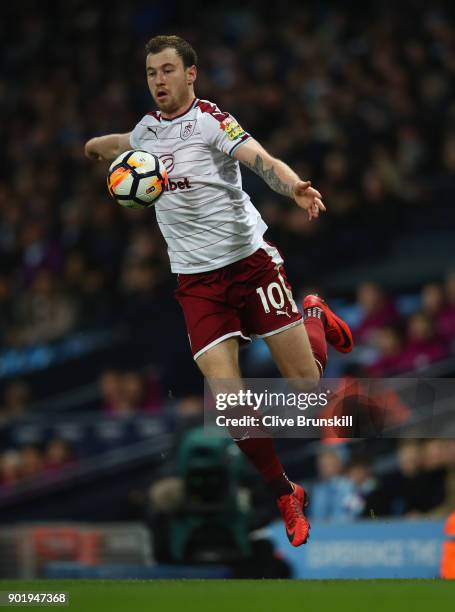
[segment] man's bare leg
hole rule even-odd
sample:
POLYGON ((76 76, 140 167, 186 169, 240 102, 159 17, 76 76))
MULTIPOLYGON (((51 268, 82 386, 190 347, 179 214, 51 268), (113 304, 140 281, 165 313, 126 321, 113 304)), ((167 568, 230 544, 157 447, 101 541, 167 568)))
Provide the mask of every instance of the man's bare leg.
POLYGON ((314 387, 321 375, 322 366, 318 366, 304 325, 302 324, 287 329, 269 336, 264 339, 279 370, 283 377, 289 379, 298 379, 301 381, 300 385, 305 388, 310 388, 314 387))
MULTIPOLYGON (((230 433, 237 445, 253 464, 273 491, 276 497, 292 493, 293 488, 275 451, 273 439, 262 431, 260 437, 255 437, 253 431, 249 431, 248 428, 230 428, 230 433)), ((229 338, 208 350, 195 361, 211 387, 212 393, 227 392, 237 393, 243 386, 238 360, 239 347, 237 338, 229 338)), ((246 414, 246 408, 242 407, 238 414, 246 414)), ((235 408, 232 408, 231 414, 235 414, 235 408)))

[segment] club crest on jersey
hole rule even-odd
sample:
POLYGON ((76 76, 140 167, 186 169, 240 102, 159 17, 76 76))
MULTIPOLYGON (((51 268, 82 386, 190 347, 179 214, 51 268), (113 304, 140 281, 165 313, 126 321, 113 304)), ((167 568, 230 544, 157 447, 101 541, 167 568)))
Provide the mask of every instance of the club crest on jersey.
POLYGON ((194 132, 196 121, 192 121, 190 120, 182 123, 181 126, 180 137, 184 140, 188 139, 194 132))
POLYGON ((244 135, 245 133, 243 129, 232 117, 228 116, 220 123, 220 127, 226 134, 231 141, 235 140, 240 137, 244 135))

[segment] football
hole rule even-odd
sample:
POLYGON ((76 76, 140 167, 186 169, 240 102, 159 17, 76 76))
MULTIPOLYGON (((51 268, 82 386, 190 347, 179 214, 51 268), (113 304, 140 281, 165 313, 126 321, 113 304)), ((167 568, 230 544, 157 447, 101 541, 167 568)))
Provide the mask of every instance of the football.
POLYGON ((119 155, 110 166, 107 178, 108 190, 112 197, 123 207, 136 209, 149 207, 155 204, 158 199, 163 193, 168 183, 167 171, 159 158, 154 154, 140 150, 130 150, 119 155))

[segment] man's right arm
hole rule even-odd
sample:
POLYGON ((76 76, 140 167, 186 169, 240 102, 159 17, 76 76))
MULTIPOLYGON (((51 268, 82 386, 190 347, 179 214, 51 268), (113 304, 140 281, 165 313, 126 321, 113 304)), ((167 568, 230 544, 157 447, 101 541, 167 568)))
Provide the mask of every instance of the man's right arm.
POLYGON ((90 139, 85 145, 85 155, 90 159, 111 161, 123 152, 124 152, 132 148, 130 142, 130 133, 124 134, 111 134, 90 139))

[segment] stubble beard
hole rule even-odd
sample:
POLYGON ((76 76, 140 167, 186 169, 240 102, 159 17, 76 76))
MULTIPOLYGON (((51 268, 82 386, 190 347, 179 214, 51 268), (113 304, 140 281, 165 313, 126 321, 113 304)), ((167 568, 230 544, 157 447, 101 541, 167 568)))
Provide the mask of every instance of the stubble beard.
POLYGON ((161 104, 159 99, 154 97, 155 103, 160 111, 168 115, 171 115, 178 111, 185 103, 185 96, 182 92, 182 95, 178 96, 171 96, 173 97, 167 96, 170 98, 165 102, 161 104))

